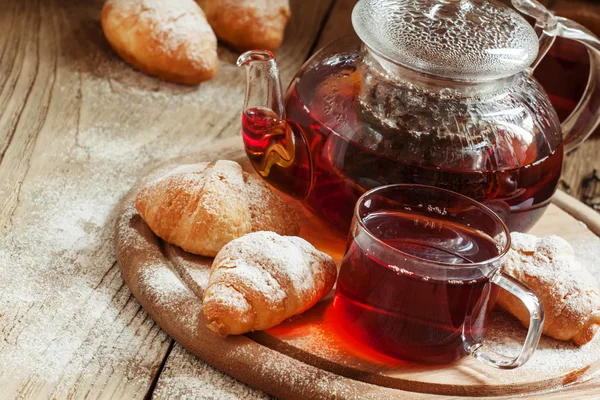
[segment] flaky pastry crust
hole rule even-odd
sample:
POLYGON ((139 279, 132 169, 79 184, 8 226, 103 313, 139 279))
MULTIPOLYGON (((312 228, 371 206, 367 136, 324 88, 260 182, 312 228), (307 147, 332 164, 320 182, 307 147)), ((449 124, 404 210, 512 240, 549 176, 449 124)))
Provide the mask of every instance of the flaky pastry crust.
POLYGON ((208 320, 208 327, 223 336, 231 334, 241 334, 251 331, 268 329, 295 315, 302 313, 310 308, 331 291, 337 276, 337 269, 334 260, 326 254, 317 250, 305 240, 298 237, 282 236, 272 232, 255 232, 230 242, 219 252, 212 265, 209 281, 203 297, 203 311, 208 320))
POLYGON ((220 40, 241 51, 253 49, 259 49, 274 50, 280 47, 282 43, 286 26, 291 14, 288 0, 196 0, 205 12, 208 20, 220 40))
POLYGON ((104 5, 101 16, 102 29, 109 44, 123 59, 137 69, 147 74, 154 75, 171 82, 193 85, 212 78, 216 73, 218 67, 217 46, 217 39, 206 18, 205 14, 193 0, 108 0, 104 5))
MULTIPOLYGON (((504 272, 529 286, 541 301, 545 311, 545 319, 543 329, 544 334, 556 339, 566 341, 572 340, 576 345, 582 345, 592 340, 600 324, 600 296, 595 278, 589 272, 575 257, 572 246, 562 238, 555 236, 540 238, 530 235, 512 232, 512 246, 507 256, 504 272)), ((529 327, 529 313, 520 301, 506 291, 500 291, 497 303, 516 317, 524 326, 529 327)))
POLYGON ((205 256, 214 257, 223 246, 232 240, 257 230, 271 230, 284 235, 296 235, 300 229, 297 213, 273 193, 263 181, 242 171, 241 166, 233 161, 221 160, 214 163, 202 163, 181 165, 149 182, 145 182, 136 198, 136 209, 155 234, 167 242, 178 246, 189 252, 205 256))

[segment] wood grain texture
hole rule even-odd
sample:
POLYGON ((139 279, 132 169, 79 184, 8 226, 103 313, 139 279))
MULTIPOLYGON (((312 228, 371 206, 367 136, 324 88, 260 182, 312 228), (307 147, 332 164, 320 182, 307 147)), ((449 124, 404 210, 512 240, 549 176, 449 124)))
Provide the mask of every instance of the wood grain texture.
MULTIPOLYGON (((6 40, 2 46, 0 89, 1 162, 0 167, 0 233, 3 251, 10 253, 10 260, 3 259, 17 278, 14 282, 3 276, 3 293, 28 289, 18 280, 28 280, 36 292, 34 297, 22 291, 2 304, 0 327, 4 339, 0 346, 0 384, 4 397, 48 398, 113 396, 139 398, 144 396, 170 339, 147 317, 120 278, 110 246, 104 241, 111 233, 99 224, 89 224, 90 240, 98 239, 93 246, 66 247, 69 239, 44 245, 45 235, 59 235, 71 223, 49 197, 38 196, 42 190, 61 195, 59 188, 71 179, 81 179, 86 166, 78 161, 75 153, 68 154, 74 147, 74 138, 80 110, 87 106, 79 95, 82 89, 71 56, 85 58, 90 50, 81 53, 73 40, 80 24, 95 24, 81 9, 68 16, 60 11, 61 6, 73 9, 75 4, 40 1, 5 2, 2 27, 8 30, 1 35, 6 40), (81 279, 75 287, 69 276, 79 271, 81 279), (56 292, 44 293, 43 289, 56 289, 56 292), (84 289, 97 290, 92 296, 84 289), (122 358, 113 358, 117 352, 122 358)), ((87 9, 99 9, 100 4, 89 3, 87 9)), ((85 224, 84 218, 76 223, 85 224)), ((90 213, 88 221, 95 217, 90 213)))
POLYGON ((176 400, 184 398, 204 399, 225 398, 229 399, 262 400, 271 399, 271 396, 244 384, 201 361, 178 344, 175 345, 168 358, 157 385, 153 393, 154 399, 176 400))
MULTIPOLYGON (((359 396, 420 398, 421 393, 445 398, 454 396, 491 396, 514 395, 547 390, 596 376, 600 367, 600 342, 594 342, 585 349, 594 356, 589 363, 576 361, 582 356, 570 357, 576 364, 568 364, 569 352, 578 351, 575 346, 560 353, 551 351, 540 366, 533 360, 526 366, 513 371, 503 371, 490 368, 469 357, 454 366, 435 367, 406 365, 357 352, 350 338, 339 336, 329 317, 329 300, 325 299, 311 310, 272 329, 247 335, 251 340, 239 335, 222 339, 206 328, 206 318, 201 312, 201 299, 203 288, 207 284, 210 259, 191 255, 161 242, 140 218, 132 204, 136 191, 135 187, 124 201, 116 228, 117 257, 125 279, 142 305, 168 333, 194 354, 223 371, 269 393, 286 398, 319 399, 334 391, 340 399, 350 398, 349 392, 338 389, 354 387, 359 396), (171 276, 174 281, 171 294, 150 279, 159 269, 161 277, 171 276), (554 358, 560 355, 564 358, 563 367, 554 358), (287 369, 287 378, 281 379, 281 369, 287 369), (556 365, 552 368, 542 368, 548 362, 556 365), (317 374, 311 367, 321 370, 325 375, 317 374), (248 358, 256 363, 248 366, 248 358), (184 291, 174 289, 179 285, 184 291), (314 387, 315 378, 319 385, 314 387)), ((558 193, 557 199, 567 213, 553 204, 531 232, 541 236, 557 234, 573 242, 588 238, 598 239, 591 231, 600 232, 600 215, 564 193, 558 193), (581 224, 573 216, 585 222, 592 231, 581 224)), ((301 235, 340 262, 346 242, 331 232, 319 221, 305 212, 297 202, 288 200, 301 214, 302 228, 301 235)), ((240 162, 248 171, 252 172, 239 142, 234 140, 206 149, 202 152, 176 161, 172 164, 227 158, 240 162)), ((184 376, 191 370, 198 371, 200 378, 207 372, 204 366, 194 368, 189 358, 180 353, 177 361, 184 376)), ((206 384, 200 379, 180 378, 179 393, 192 393, 195 388, 206 384)), ((160 376, 158 388, 173 391, 172 384, 179 379, 170 372, 160 376)), ((539 347, 540 354, 555 346, 554 341, 543 338, 539 347)), ((511 323, 500 312, 495 318, 502 325, 511 323)), ((523 339, 515 337, 510 339, 518 342, 523 339)))
POLYGON ((357 0, 336 0, 330 12, 327 20, 323 27, 321 34, 320 34, 314 50, 317 51, 323 47, 338 39, 348 35, 355 36, 356 35, 352 26, 351 17, 352 10, 357 0))
POLYGON ((596 178, 600 172, 600 131, 597 131, 584 143, 572 152, 568 154, 565 158, 561 180, 562 184, 562 189, 574 197, 584 202, 589 206, 600 212, 600 181, 596 178))

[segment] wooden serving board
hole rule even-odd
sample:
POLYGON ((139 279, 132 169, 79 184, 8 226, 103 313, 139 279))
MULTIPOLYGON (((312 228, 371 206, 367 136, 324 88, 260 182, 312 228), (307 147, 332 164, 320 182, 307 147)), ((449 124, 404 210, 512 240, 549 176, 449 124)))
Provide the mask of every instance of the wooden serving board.
MULTIPOLYGON (((240 162, 246 171, 252 172, 241 146, 241 139, 221 142, 199 154, 193 154, 168 163, 152 171, 123 198, 115 228, 115 243, 118 262, 125 281, 142 306, 164 330, 193 354, 222 371, 252 386, 281 398, 318 399, 335 397, 340 399, 367 398, 379 399, 397 397, 413 399, 454 396, 509 396, 535 394, 547 398, 560 395, 557 391, 595 378, 600 372, 600 338, 581 348, 544 337, 531 361, 523 367, 510 371, 496 370, 468 357, 452 365, 440 366, 423 366, 380 356, 365 350, 352 338, 339 331, 332 322, 330 309, 331 295, 325 298, 312 309, 267 331, 223 339, 207 328, 202 310, 201 298, 208 279, 211 259, 189 254, 178 248, 167 244, 154 235, 135 210, 134 201, 139 186, 176 164, 223 159, 230 159, 240 162)), ((531 232, 540 236, 558 234, 580 248, 600 247, 600 215, 562 192, 557 192, 552 205, 531 232)), ((345 239, 337 236, 321 223, 312 217, 296 202, 289 200, 301 215, 302 227, 301 236, 340 261, 345 247, 345 239)), ((492 325, 487 335, 489 346, 504 353, 517 351, 525 336, 525 331, 513 318, 498 310, 492 315, 492 325)), ((600 267, 587 264, 600 279, 600 267)))

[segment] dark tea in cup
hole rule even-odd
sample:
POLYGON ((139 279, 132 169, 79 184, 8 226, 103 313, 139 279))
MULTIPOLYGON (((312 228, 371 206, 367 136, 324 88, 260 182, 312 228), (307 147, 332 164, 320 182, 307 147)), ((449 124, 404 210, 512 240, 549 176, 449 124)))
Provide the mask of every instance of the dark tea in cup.
MULTIPOLYGON (((494 304, 498 286, 504 286, 504 277, 499 271, 503 257, 510 246, 509 232, 502 220, 486 207, 461 195, 445 190, 419 185, 390 185, 367 192, 357 203, 346 254, 340 271, 334 303, 336 319, 342 327, 358 340, 380 353, 400 359, 428 363, 446 363, 453 362, 471 352, 479 351, 488 325, 490 311, 494 304)), ((518 286, 520 297, 533 295, 527 288, 511 279, 509 284, 518 286)))

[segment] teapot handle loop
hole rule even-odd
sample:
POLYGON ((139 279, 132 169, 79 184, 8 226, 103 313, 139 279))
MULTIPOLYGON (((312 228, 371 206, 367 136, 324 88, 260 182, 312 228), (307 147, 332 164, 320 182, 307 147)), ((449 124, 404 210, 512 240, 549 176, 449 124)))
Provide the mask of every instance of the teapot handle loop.
POLYGON ((538 56, 531 66, 532 70, 538 65, 557 37, 574 40, 583 44, 587 47, 590 58, 590 73, 587 85, 580 101, 569 117, 561 124, 565 145, 565 151, 569 152, 573 150, 592 134, 600 122, 600 84, 599 80, 600 74, 600 42, 594 34, 580 24, 565 18, 556 16, 535 0, 512 0, 513 6, 519 11, 534 18, 536 22, 536 30, 539 34, 539 43, 540 47, 538 56))
POLYGON ((566 120, 561 123, 563 133, 566 153, 572 151, 591 135, 600 123, 600 40, 592 33, 580 24, 565 18, 559 17, 555 17, 558 23, 556 36, 574 40, 585 45, 587 47, 590 60, 590 71, 587 85, 584 91, 581 99, 576 107, 566 120))

